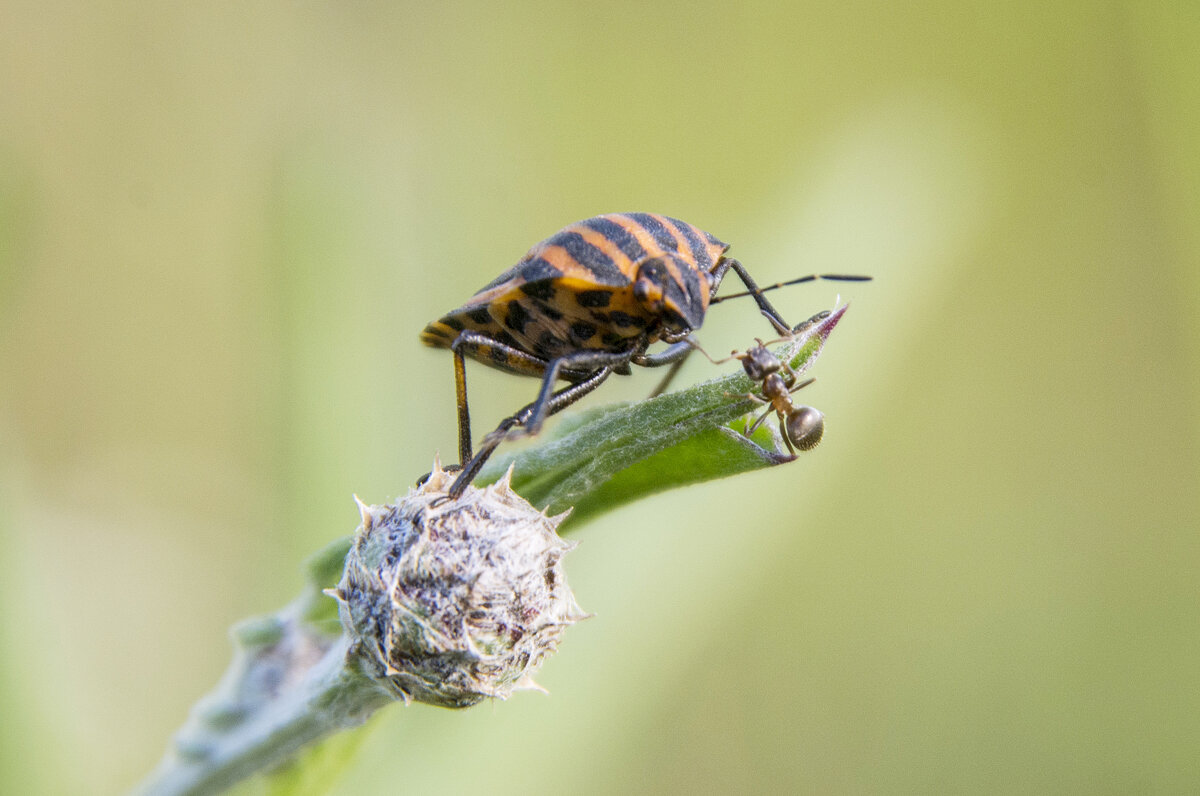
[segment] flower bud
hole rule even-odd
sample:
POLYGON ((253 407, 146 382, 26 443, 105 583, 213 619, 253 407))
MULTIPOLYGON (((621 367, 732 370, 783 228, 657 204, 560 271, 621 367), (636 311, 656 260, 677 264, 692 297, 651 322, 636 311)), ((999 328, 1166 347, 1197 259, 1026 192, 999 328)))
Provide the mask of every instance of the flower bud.
POLYGON ((548 654, 554 651, 565 627, 585 617, 568 586, 561 563, 563 554, 575 546, 557 537, 556 529, 567 514, 549 518, 511 490, 510 475, 483 490, 470 486, 457 501, 445 498, 453 478, 436 463, 428 479, 395 505, 367 506, 360 503, 362 526, 357 530, 339 587, 330 593, 339 599, 341 620, 355 641, 350 655, 357 655, 366 672, 404 701, 415 700, 445 707, 469 707, 487 697, 507 698, 515 689, 538 688, 530 678, 548 654))

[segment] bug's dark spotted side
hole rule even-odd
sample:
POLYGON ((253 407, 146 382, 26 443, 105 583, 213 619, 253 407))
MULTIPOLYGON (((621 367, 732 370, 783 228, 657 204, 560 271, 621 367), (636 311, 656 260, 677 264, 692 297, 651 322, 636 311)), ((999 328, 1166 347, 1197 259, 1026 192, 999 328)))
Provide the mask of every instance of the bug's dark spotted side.
POLYGON ((739 262, 724 255, 729 245, 689 223, 649 212, 599 215, 573 224, 533 247, 518 263, 478 291, 465 305, 428 324, 420 336, 426 345, 452 349, 455 359, 461 473, 449 492, 452 498, 462 493, 498 444, 518 427, 526 434, 537 433, 544 419, 580 399, 613 373, 628 374, 631 364, 650 366, 674 365, 667 379, 692 350, 686 337, 701 325, 726 272, 732 268, 778 333, 787 334, 791 330, 739 262), (487 437, 473 456, 465 377, 465 356, 508 373, 541 377, 542 384, 536 400, 505 420, 487 437), (672 345, 657 354, 646 354, 650 345, 661 340, 672 345), (554 392, 558 379, 570 385, 554 392))

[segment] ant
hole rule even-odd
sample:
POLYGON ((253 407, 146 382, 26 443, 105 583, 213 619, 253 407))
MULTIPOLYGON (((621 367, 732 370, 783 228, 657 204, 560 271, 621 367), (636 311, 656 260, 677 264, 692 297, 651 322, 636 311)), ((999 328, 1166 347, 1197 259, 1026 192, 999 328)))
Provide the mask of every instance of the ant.
POLYGON ((748 378, 761 385, 762 397, 749 392, 745 397, 768 408, 745 428, 744 435, 749 437, 756 431, 773 411, 779 419, 780 433, 790 453, 794 456, 797 450, 809 451, 821 441, 824 430, 823 414, 813 407, 794 404, 790 395, 815 382, 815 377, 797 383, 797 373, 768 349, 767 345, 789 341, 830 315, 830 311, 823 311, 795 327, 789 336, 765 342, 758 338, 754 347, 742 352, 733 351, 730 356, 720 360, 709 360, 718 365, 736 359, 740 361, 748 378))

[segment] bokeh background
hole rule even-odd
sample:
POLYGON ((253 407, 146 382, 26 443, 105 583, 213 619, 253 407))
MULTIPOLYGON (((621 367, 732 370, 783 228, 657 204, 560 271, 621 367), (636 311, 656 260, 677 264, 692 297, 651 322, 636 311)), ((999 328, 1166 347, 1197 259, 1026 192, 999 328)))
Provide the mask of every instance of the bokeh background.
MULTIPOLYGON (((852 302, 804 397, 827 412, 826 442, 795 464, 644 500, 577 529, 568 569, 581 604, 597 617, 572 630, 539 679, 549 689, 459 713, 393 706, 371 720, 335 793, 796 791, 805 792, 1180 792, 1200 789, 1200 421, 1200 68, 1200 16, 1194 3, 206 3, 202 4, 0 2, 0 596, 0 792, 113 794, 133 786, 156 762, 189 708, 226 667, 230 623, 281 606, 299 588, 301 559, 357 524, 351 493, 379 503, 397 495, 455 442, 450 356, 420 347, 416 333, 565 223, 602 212, 642 209, 679 216, 715 233, 765 282, 820 270, 874 274, 869 285, 819 283, 777 294, 778 305, 796 320, 843 299, 852 302)), ((478 430, 533 395, 535 383, 472 368, 478 430)), ((700 338, 719 353, 769 331, 749 303, 714 308, 700 338)), ((590 403, 645 395, 657 373, 609 383, 590 403)), ((712 376, 711 364, 689 362, 684 383, 712 376)))

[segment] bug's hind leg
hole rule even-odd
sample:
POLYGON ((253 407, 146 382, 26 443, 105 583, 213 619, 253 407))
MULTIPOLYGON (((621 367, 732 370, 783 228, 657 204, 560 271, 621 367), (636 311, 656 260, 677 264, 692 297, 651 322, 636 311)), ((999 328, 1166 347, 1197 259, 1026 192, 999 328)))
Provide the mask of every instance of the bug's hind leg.
POLYGON ((462 331, 450 346, 454 356, 460 466, 465 466, 472 458, 472 443, 465 371, 465 357, 469 355, 478 360, 488 362, 505 371, 521 375, 542 376, 546 373, 549 363, 512 346, 499 342, 493 338, 475 331, 462 331))
POLYGON ((467 396, 464 355, 458 349, 453 350, 454 362, 458 427, 459 462, 461 467, 472 458, 472 446, 469 410, 467 396))
MULTIPOLYGON (((475 461, 476 457, 473 453, 465 370, 465 357, 469 356, 511 373, 542 377, 547 372, 548 362, 488 336, 471 330, 463 330, 450 346, 454 359, 458 429, 459 464, 445 467, 447 471, 462 470, 475 461)), ((429 478, 427 474, 416 481, 419 486, 429 478)), ((476 469, 483 464, 479 462, 476 469)))
MULTIPOLYGON (((613 371, 613 366, 604 366, 584 380, 564 388, 542 400, 542 396, 502 421, 495 430, 485 437, 478 450, 469 462, 464 462, 462 470, 448 492, 447 499, 457 499, 474 479, 495 450, 515 426, 525 426, 536 412, 540 411, 543 418, 552 415, 576 402, 601 384, 613 371)), ((552 373, 548 368, 547 375, 552 373)))
MULTIPOLYGON (((546 367, 540 391, 535 401, 513 416, 516 420, 507 427, 521 426, 521 434, 504 432, 506 436, 531 436, 537 434, 546 418, 581 398, 597 386, 613 371, 631 362, 632 352, 613 352, 589 350, 579 350, 551 360, 546 367), (555 381, 560 377, 575 382, 572 386, 553 393, 555 381), (594 376, 601 370, 606 371, 605 376, 593 382, 594 376), (574 389, 586 384, 591 386, 575 393, 574 389)), ((492 435, 499 433, 499 428, 492 435)))

